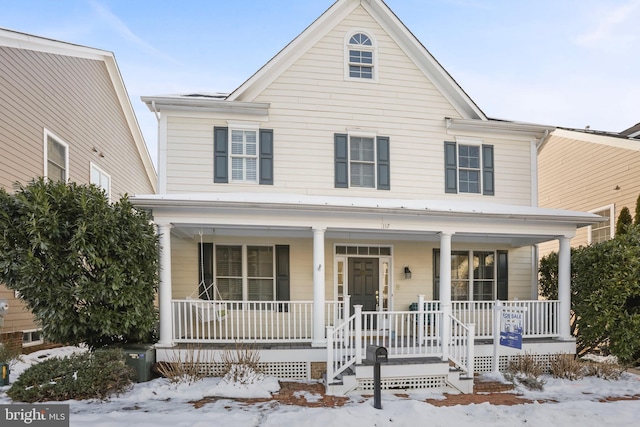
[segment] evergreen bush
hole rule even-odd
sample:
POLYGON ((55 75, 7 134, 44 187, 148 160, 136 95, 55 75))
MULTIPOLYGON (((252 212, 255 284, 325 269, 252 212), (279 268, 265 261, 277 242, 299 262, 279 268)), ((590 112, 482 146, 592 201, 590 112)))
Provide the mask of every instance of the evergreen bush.
POLYGON ((33 365, 23 372, 7 391, 7 395, 15 401, 31 403, 36 402, 93 399, 99 399, 103 400, 114 394, 119 394, 129 390, 135 377, 135 371, 125 364, 125 357, 123 351, 116 349, 108 349, 91 352, 77 353, 62 358, 54 357, 33 365))

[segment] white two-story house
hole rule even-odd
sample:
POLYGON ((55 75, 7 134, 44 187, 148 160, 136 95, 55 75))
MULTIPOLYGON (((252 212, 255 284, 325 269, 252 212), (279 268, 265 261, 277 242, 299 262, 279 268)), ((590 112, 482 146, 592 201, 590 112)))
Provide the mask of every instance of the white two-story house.
MULTIPOLYGON (((282 377, 326 377, 328 386, 367 387, 366 373, 358 373, 370 344, 386 348, 390 360, 402 366, 402 358, 436 358, 445 371, 436 374, 415 364, 383 369, 384 387, 437 387, 447 382, 450 362, 465 376, 493 367, 494 305, 525 306, 524 349, 547 358, 551 354, 576 351, 569 329, 569 240, 578 227, 599 220, 594 214, 538 208, 536 150, 553 128, 545 126, 489 119, 382 0, 339 0, 302 33, 232 93, 142 97, 159 121, 159 194, 133 197, 135 205, 152 210, 161 241, 160 330, 157 358, 164 361, 186 344, 200 343, 213 354, 223 346, 240 342, 259 346, 265 372, 282 377), (538 301, 535 243, 560 240, 560 301, 538 301)), ((500 368, 519 350, 503 348, 498 354, 500 368)), ((208 366, 213 374, 219 366, 214 359, 208 366)))

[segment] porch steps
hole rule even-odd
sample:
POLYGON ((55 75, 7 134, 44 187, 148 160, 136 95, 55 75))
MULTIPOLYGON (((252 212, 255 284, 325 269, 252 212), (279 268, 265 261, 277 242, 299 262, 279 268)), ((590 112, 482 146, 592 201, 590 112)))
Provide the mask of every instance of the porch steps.
MULTIPOLYGON (((448 362, 444 362, 439 358, 391 358, 387 363, 381 364, 381 390, 397 391, 402 390, 427 390, 436 392, 461 393, 473 393, 473 378, 464 378, 462 372, 451 368, 448 362)), ((338 382, 326 385, 327 394, 338 395, 343 395, 353 392, 357 393, 374 389, 373 371, 374 365, 365 363, 354 367, 344 373, 338 382)))

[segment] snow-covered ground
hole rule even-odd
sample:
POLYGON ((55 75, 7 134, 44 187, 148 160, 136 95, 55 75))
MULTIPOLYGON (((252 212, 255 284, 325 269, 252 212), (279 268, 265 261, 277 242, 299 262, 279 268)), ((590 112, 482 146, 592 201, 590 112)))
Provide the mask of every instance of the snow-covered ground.
MULTIPOLYGON (((445 407, 436 407, 423 401, 441 396, 425 392, 413 392, 407 398, 382 393, 382 410, 375 409, 371 398, 353 395, 345 406, 338 408, 313 408, 283 405, 273 401, 249 405, 230 399, 220 399, 196 409, 190 402, 207 396, 246 397, 268 397, 280 387, 275 379, 267 378, 257 384, 241 387, 229 385, 218 378, 208 378, 191 385, 173 385, 163 378, 135 385, 131 391, 107 401, 74 401, 60 402, 70 404, 70 426, 112 427, 119 426, 153 426, 157 427, 216 426, 234 427, 241 426, 339 426, 343 427, 384 426, 471 426, 475 427, 552 426, 598 427, 607 426, 640 426, 640 400, 624 400, 612 402, 599 402, 603 398, 628 396, 640 394, 640 376, 626 372, 619 381, 609 381, 591 377, 577 381, 558 380, 545 376, 546 384, 543 391, 516 390, 524 398, 536 401, 552 400, 557 403, 533 403, 511 406, 499 406, 486 403, 445 407)), ((51 356, 62 356, 78 350, 72 346, 59 349, 33 353, 12 367, 11 380, 15 380, 28 366, 51 356)), ((5 393, 7 387, 0 387, 0 404, 12 403, 5 393)), ((316 400, 320 397, 304 391, 307 402, 316 400)))

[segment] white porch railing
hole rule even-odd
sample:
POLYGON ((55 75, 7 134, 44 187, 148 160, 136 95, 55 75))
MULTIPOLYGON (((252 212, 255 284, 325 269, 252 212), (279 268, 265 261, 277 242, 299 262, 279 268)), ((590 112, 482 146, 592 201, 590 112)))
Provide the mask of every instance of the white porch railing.
MULTIPOLYGON (((530 300, 528 301, 502 301, 504 306, 526 307, 528 309, 524 313, 524 325, 523 338, 540 338, 555 337, 559 336, 559 301, 555 300, 530 300)), ((475 334, 476 338, 493 338, 493 320, 495 301, 452 301, 452 315, 461 322, 465 324, 471 323, 475 324, 475 334)))
MULTIPOLYGON (((185 342, 194 343, 233 343, 238 341, 279 343, 290 342, 312 342, 313 301, 272 301, 268 302, 250 301, 213 301, 194 299, 172 300, 173 326, 173 341, 177 343, 185 342)), ((326 302, 325 319, 327 325, 332 325, 344 317, 344 302, 326 302)))
MULTIPOLYGON (((196 299, 172 300, 173 328, 173 342, 207 343, 264 342, 282 343, 287 342, 311 342, 313 327, 313 301, 274 301, 266 302, 234 301, 209 301, 196 299)), ((410 357, 419 354, 439 354, 441 350, 435 334, 440 328, 440 303, 436 301, 423 301, 425 311, 363 312, 363 338, 365 345, 387 345, 390 355, 410 357), (418 324, 424 324, 426 328, 417 328, 418 324)), ((544 301, 503 301, 504 306, 528 307, 524 314, 524 338, 559 337, 559 301, 544 301)), ((452 314, 461 324, 475 324, 475 338, 493 338, 493 327, 494 301, 476 302, 452 301, 452 314)), ((325 326, 340 325, 348 315, 344 308, 350 305, 347 297, 344 302, 328 301, 325 305, 325 326)))
MULTIPOLYGON (((346 369, 355 364, 360 364, 366 356, 366 348, 370 345, 386 347, 389 357, 394 358, 421 357, 444 357, 441 323, 444 315, 441 311, 431 310, 399 312, 361 312, 361 306, 355 306, 355 313, 345 322, 335 327, 327 326, 327 383, 333 383, 346 369)), ((470 361, 471 368, 464 364, 466 372, 473 372, 473 347, 468 340, 473 340, 473 329, 454 326, 450 328, 452 337, 449 342, 460 346, 465 352, 465 356, 458 359, 470 361)), ((460 349, 456 349, 451 353, 458 355, 460 349)), ((450 321, 460 323, 451 317, 450 321)), ((458 360, 449 358, 456 364, 458 360)))

